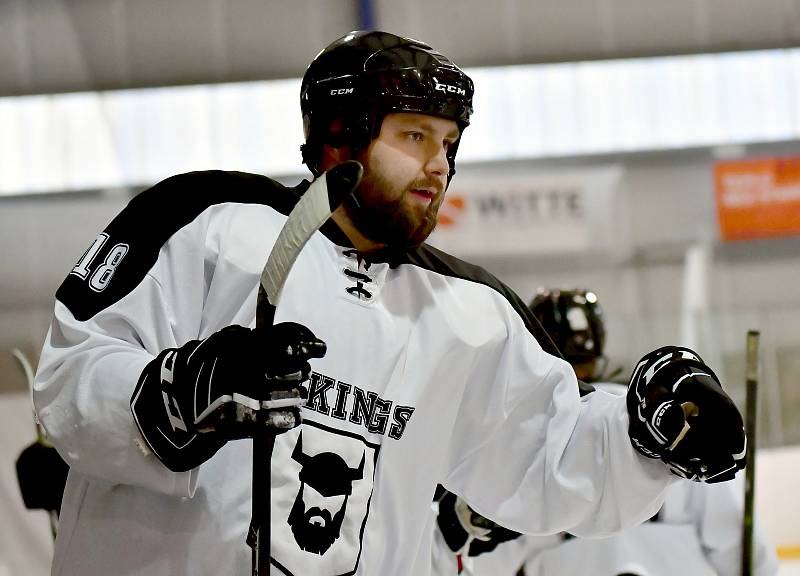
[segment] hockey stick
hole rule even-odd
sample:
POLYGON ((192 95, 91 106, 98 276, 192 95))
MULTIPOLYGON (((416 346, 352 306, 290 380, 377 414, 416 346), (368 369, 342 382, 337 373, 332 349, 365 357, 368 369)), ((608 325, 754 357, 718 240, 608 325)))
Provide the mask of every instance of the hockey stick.
MULTIPOLYGON (((355 161, 348 161, 336 166, 315 180, 290 213, 274 244, 262 273, 257 300, 256 325, 260 327, 271 325, 286 280, 303 247, 317 230, 328 220, 344 199, 352 193, 360 181, 363 171, 362 165, 355 161)), ((268 576, 270 561, 270 525, 271 485, 270 463, 274 446, 275 434, 265 432, 253 438, 253 477, 252 516, 247 542, 252 549, 252 576, 268 576)))
MULTIPOLYGON (((30 362, 26 355, 18 348, 12 348, 11 353, 17 362, 25 377, 30 397, 31 406, 33 409, 33 392, 34 372, 30 362)), ((34 408, 33 415, 34 422, 36 426, 37 442, 45 444, 46 440, 34 408)))
POLYGON ((746 450, 746 457, 744 507, 742 547, 742 576, 748 576, 752 575, 753 561, 753 537, 755 477, 756 427, 759 354, 759 331, 750 330, 747 334, 746 345, 746 409, 745 431, 747 443, 746 450))
MULTIPOLYGON (((30 399, 30 403, 33 413, 33 418, 36 431, 36 443, 31 446, 39 445, 45 449, 55 452, 54 448, 47 438, 44 429, 41 424, 38 417, 33 400, 34 370, 28 358, 20 349, 15 347, 10 351, 26 379, 30 399)), ((47 509, 51 533, 54 540, 57 532, 58 520, 58 514, 55 510, 47 509)), ((22 480, 19 476, 19 467, 18 470, 18 477, 20 484, 20 488, 22 491, 22 480)))

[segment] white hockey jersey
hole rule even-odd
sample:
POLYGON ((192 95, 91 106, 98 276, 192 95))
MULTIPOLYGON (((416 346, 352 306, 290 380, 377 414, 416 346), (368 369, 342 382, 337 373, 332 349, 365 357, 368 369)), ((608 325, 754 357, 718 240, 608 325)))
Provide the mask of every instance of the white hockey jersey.
MULTIPOLYGON (((543 350, 535 334, 551 346, 521 300, 489 274, 428 246, 361 257, 332 223, 311 239, 290 274, 274 320, 304 323, 329 346, 327 356, 313 361, 303 425, 278 437, 272 461, 271 556, 273 575, 424 575, 430 572, 433 519, 429 508, 437 482, 467 499, 479 512, 518 532, 600 534, 614 531, 653 515, 671 478, 663 463, 642 458, 631 448, 624 400, 605 395, 581 395, 573 371, 566 362, 543 350)), ((140 372, 161 350, 205 337, 230 324, 253 325, 260 272, 280 228, 306 184, 290 190, 262 176, 214 171, 173 177, 134 198, 81 257, 57 293, 54 318, 42 354, 35 386, 35 404, 48 434, 71 467, 55 551, 54 575, 249 574, 251 553, 244 542, 251 513, 251 441, 232 441, 194 471, 174 474, 144 451, 128 405, 140 372)))
MULTIPOLYGON (((685 481, 674 482, 667 490, 664 506, 653 520, 605 538, 575 538, 564 540, 555 536, 523 536, 501 544, 492 552, 473 557, 457 557, 449 549, 437 531, 434 535, 432 574, 442 576, 515 576, 523 566, 525 576, 614 576, 625 573, 640 576, 673 576, 678 573, 687 576, 737 576, 741 573, 742 512, 743 476, 739 475, 733 481, 710 485, 685 481)), ((754 537, 753 574, 757 576, 775 576, 778 572, 778 561, 774 548, 756 522, 754 537)))
MULTIPOLYGON (((514 576, 522 566, 525 576, 614 576, 625 573, 640 576, 673 576, 677 574, 688 576, 737 576, 741 574, 741 550, 744 501, 744 474, 739 474, 733 481, 709 484, 678 480, 668 487, 663 505, 656 516, 649 521, 606 538, 563 538, 524 535, 512 541, 500 544, 494 551, 474 557, 461 558, 463 576, 514 576)), ((757 576, 773 576, 778 573, 778 560, 773 547, 756 522, 753 543, 753 574, 757 576)), ((435 534, 432 572, 437 576, 454 575, 458 573, 455 556, 441 539, 435 534)), ((611 383, 593 384, 601 391, 624 396, 627 387, 611 383)))

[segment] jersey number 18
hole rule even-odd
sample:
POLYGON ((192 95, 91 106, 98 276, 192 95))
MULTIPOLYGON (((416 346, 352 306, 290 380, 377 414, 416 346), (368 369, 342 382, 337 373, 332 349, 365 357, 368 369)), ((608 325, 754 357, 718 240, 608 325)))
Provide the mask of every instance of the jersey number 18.
POLYGON ((89 281, 90 288, 96 292, 100 292, 107 288, 116 269, 129 250, 129 245, 124 243, 118 243, 108 252, 102 265, 98 266, 92 273, 90 267, 92 263, 102 248, 110 237, 105 233, 100 233, 82 256, 70 273, 75 275, 82 279, 86 279, 91 274, 89 281))

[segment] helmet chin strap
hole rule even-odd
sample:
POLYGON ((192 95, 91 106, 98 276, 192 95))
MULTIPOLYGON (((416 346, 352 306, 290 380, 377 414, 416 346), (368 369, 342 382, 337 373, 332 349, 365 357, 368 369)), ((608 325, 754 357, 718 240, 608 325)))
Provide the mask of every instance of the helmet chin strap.
POLYGON ((345 199, 345 201, 349 207, 353 210, 357 210, 358 211, 362 210, 362 206, 360 201, 358 197, 359 190, 357 189, 345 199))
POLYGON ((453 177, 455 176, 456 172, 454 161, 454 159, 451 163, 449 157, 448 160, 450 165, 450 169, 448 173, 446 186, 445 187, 445 191, 449 190, 449 186, 453 177))

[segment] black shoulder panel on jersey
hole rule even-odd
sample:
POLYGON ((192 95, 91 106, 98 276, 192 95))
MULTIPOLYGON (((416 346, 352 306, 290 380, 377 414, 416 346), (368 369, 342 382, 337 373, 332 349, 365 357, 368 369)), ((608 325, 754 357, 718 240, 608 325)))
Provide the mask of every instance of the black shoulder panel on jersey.
POLYGON ((210 206, 225 203, 267 204, 282 214, 288 214, 309 183, 304 182, 295 188, 288 188, 267 177, 240 172, 212 171, 200 171, 173 176, 157 184, 134 197, 95 240, 80 259, 56 292, 56 299, 63 303, 78 320, 85 321, 130 293, 139 284, 156 261, 160 250, 173 234, 191 222, 210 206))
MULTIPOLYGON (((423 244, 416 248, 396 255, 392 265, 401 264, 411 264, 448 276, 462 279, 482 284, 499 292, 510 304, 515 311, 519 314, 528 330, 534 337, 545 352, 562 359, 562 355, 540 323, 527 306, 515 292, 486 270, 473 264, 468 263, 429 245, 423 244)), ((595 390, 593 386, 578 380, 579 390, 581 397, 595 390)))

